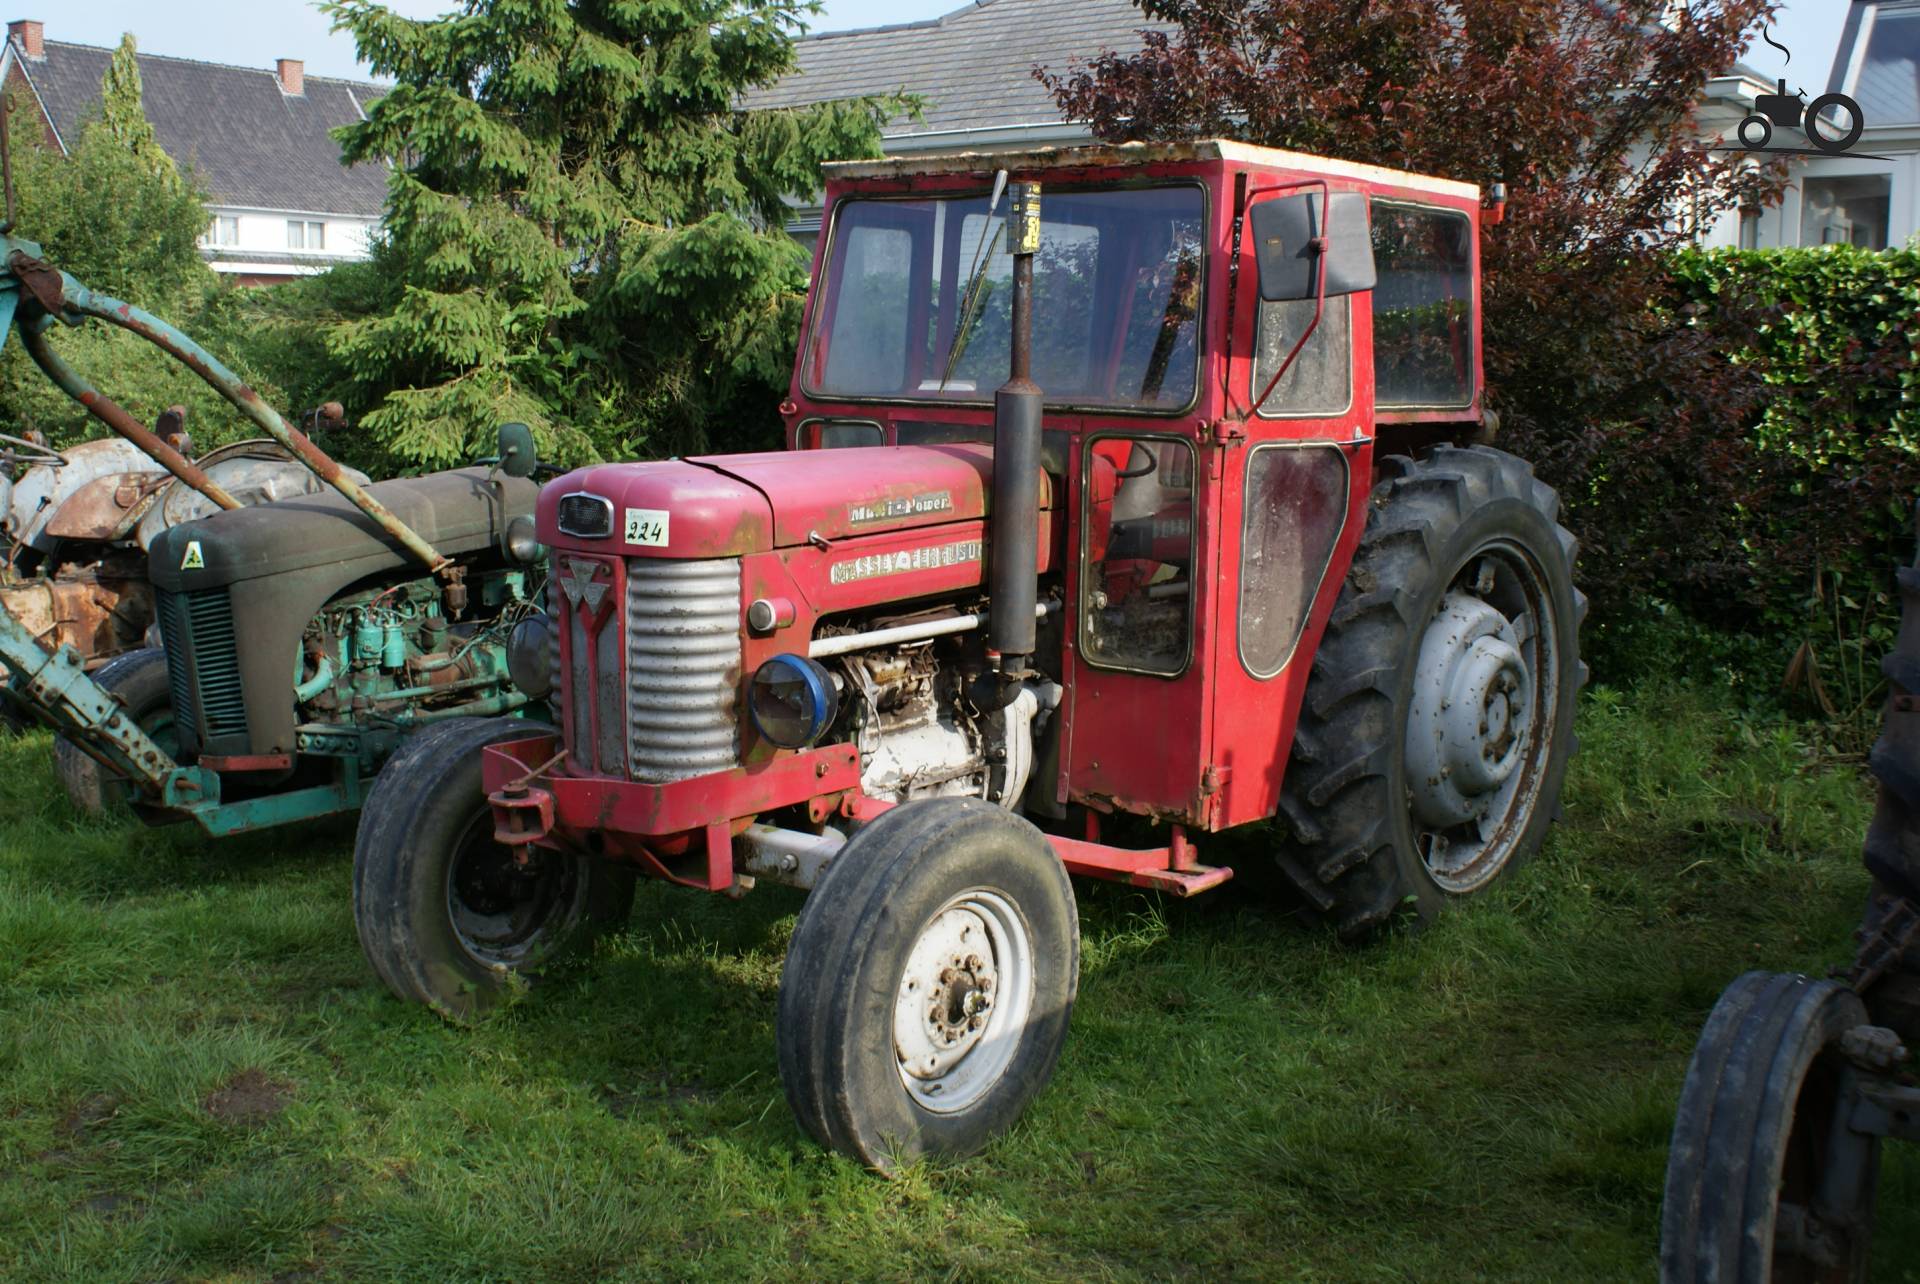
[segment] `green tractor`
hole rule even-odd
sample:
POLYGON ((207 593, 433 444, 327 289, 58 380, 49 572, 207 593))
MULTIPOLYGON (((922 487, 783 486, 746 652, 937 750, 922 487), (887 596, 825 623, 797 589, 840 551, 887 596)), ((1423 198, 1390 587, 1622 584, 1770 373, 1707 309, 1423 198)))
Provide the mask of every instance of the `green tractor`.
POLYGON ((212 499, 220 512, 170 527, 150 541, 148 566, 160 645, 130 650, 96 669, 70 641, 52 645, 13 613, 0 608, 0 705, 55 729, 58 772, 76 806, 95 811, 124 801, 149 822, 192 821, 216 837, 358 809, 374 775, 409 735, 455 719, 537 712, 522 687, 544 690, 549 677, 537 630, 529 630, 520 672, 508 663, 510 634, 543 602, 545 552, 534 537, 536 456, 531 432, 519 424, 502 428, 498 457, 479 466, 364 485, 190 338, 135 306, 98 294, 44 261, 38 246, 10 234, 0 225, 0 344, 13 333, 44 372, 101 422, 212 499), (221 488, 62 361, 47 339, 54 326, 103 322, 133 332, 184 364, 325 485, 323 491, 254 508, 223 501, 221 488))

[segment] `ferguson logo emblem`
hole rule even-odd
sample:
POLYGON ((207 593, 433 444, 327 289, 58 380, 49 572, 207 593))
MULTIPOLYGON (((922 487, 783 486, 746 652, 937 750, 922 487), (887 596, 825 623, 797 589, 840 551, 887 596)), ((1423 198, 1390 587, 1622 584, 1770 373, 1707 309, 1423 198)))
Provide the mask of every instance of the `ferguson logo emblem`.
POLYGON ((598 578, 605 565, 597 562, 572 559, 565 559, 558 580, 567 599, 577 607, 583 606, 591 614, 598 613, 611 585, 598 578))
POLYGON ((193 540, 188 543, 181 562, 180 570, 204 569, 205 563, 201 542, 197 540, 193 540))
POLYGON ((896 553, 865 556, 833 564, 830 573, 831 584, 839 585, 878 577, 980 562, 982 555, 982 543, 977 541, 938 547, 921 548, 896 553))
POLYGON ((953 508, 951 493, 943 491, 915 496, 910 498, 885 500, 849 507, 849 521, 855 525, 892 520, 899 518, 949 511, 953 508))

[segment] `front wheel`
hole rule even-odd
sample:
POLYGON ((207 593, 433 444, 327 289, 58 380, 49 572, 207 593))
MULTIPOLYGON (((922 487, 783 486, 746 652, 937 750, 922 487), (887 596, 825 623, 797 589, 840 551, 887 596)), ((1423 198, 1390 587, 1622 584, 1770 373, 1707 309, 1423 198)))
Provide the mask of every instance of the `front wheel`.
MULTIPOLYGON (((92 675, 93 680, 122 706, 128 717, 168 755, 178 758, 179 748, 164 651, 146 647, 115 658, 92 675)), ((99 817, 124 806, 139 797, 134 784, 105 766, 62 736, 54 744, 54 770, 75 810, 99 817)))
POLYGON ((501 1003, 517 979, 533 979, 545 967, 586 945, 596 931, 626 920, 636 886, 633 872, 588 855, 530 848, 523 857, 493 839, 493 819, 482 782, 481 759, 485 747, 539 732, 539 725, 521 721, 461 719, 423 733, 393 757, 379 776, 362 812, 355 848, 354 915, 363 951, 376 972, 398 997, 428 1005, 452 1020, 474 1019, 501 1003))
POLYGON ((979 800, 950 798, 905 804, 859 830, 834 857, 802 910, 782 973, 776 1040, 783 1087, 800 1124, 818 1141, 884 1173, 925 1154, 972 1154, 1012 1126, 1049 1079, 1063 1045, 1077 989, 1080 936, 1073 894, 1066 872, 1036 828, 979 800))
POLYGON ((1702 1031, 1684 1082, 1672 1136, 1661 1220, 1660 1262, 1662 1284, 1840 1284, 1865 1278, 1877 1173, 1879 1139, 1851 1131, 1845 1118, 1847 1065, 1837 1046, 1844 1032, 1868 1021, 1861 999, 1843 985, 1796 976, 1753 972, 1738 978, 1721 996, 1702 1031))
POLYGON ((1367 526, 1313 663, 1280 802, 1290 830, 1279 854, 1280 869, 1347 936, 1365 934, 1407 907, 1426 920, 1449 902, 1484 890, 1537 850, 1553 817, 1572 744, 1575 700, 1585 674, 1577 641, 1586 601, 1571 582, 1576 542, 1558 523, 1558 496, 1515 456, 1479 447, 1440 447, 1421 459, 1388 458, 1372 497, 1367 526))

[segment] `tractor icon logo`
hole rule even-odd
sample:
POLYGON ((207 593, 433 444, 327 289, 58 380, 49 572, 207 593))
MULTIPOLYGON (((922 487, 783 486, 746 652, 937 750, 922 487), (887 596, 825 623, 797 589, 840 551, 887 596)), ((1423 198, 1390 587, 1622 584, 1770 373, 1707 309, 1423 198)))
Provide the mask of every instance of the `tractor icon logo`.
MULTIPOLYGON (((1753 112, 1742 120, 1736 131, 1743 148, 1726 150, 1807 155, 1845 153, 1860 137, 1866 124, 1858 102, 1844 93, 1826 93, 1807 103, 1804 92, 1790 94, 1785 76, 1778 78, 1776 93, 1757 95, 1753 112), (1775 127, 1802 128, 1812 149, 1770 146, 1775 127)), ((1791 58, 1791 52, 1763 31, 1763 40, 1791 58)))

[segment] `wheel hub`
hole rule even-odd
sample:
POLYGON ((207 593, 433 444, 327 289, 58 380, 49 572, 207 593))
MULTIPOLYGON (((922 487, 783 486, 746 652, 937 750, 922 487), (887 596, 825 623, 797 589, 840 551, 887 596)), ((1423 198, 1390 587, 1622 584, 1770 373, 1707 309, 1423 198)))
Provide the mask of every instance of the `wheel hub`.
POLYGON ((1406 758, 1408 785, 1414 812, 1421 822, 1443 829, 1481 818, 1523 761, 1532 723, 1534 699, 1532 680, 1514 626, 1499 610, 1469 593, 1450 592, 1422 638, 1407 731, 1406 758))
POLYGON ((927 1083, 941 1078, 969 1054, 980 1041, 992 1015, 997 977, 986 923, 970 908, 958 907, 943 911, 922 935, 910 957, 901 985, 895 1016, 895 1043, 903 1073, 927 1083))

